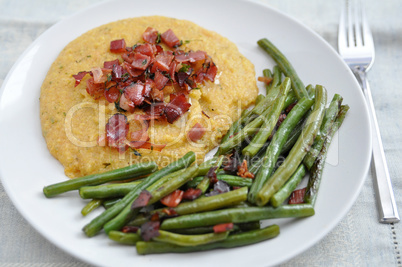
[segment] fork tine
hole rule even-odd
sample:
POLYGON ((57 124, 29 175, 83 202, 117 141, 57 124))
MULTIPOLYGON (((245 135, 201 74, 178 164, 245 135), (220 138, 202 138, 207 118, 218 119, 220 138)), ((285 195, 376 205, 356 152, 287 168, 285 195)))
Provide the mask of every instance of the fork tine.
POLYGON ((346 4, 342 7, 339 25, 338 30, 338 50, 340 51, 347 47, 346 28, 345 22, 346 4))
POLYGON ((348 10, 347 14, 348 30, 348 46, 351 47, 355 46, 354 30, 352 18, 352 5, 349 0, 348 2, 347 0, 347 6, 348 10))
POLYGON ((361 9, 362 23, 363 39, 364 45, 374 49, 373 37, 372 36, 370 28, 367 21, 364 8, 362 7, 361 9))
POLYGON ((361 47, 363 44, 363 38, 361 32, 362 23, 361 22, 361 4, 359 0, 355 0, 354 3, 354 23, 355 35, 356 45, 357 47, 361 47))

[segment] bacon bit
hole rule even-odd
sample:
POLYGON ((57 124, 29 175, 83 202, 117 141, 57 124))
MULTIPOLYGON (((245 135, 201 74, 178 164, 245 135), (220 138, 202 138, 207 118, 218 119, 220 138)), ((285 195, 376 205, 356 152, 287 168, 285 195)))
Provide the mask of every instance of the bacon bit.
POLYGON ((156 44, 158 39, 158 31, 151 27, 148 27, 143 34, 142 37, 145 42, 153 44, 156 44))
POLYGON ((112 71, 111 76, 112 74, 112 79, 116 81, 120 81, 123 75, 123 69, 121 65, 115 64, 117 65, 113 65, 112 71))
POLYGON ((120 147, 123 145, 127 135, 129 129, 129 125, 127 121, 127 117, 125 115, 118 113, 117 113, 110 117, 107 124, 106 125, 106 135, 109 146, 114 147, 120 147))
POLYGON ((98 146, 106 146, 106 134, 103 134, 99 135, 97 142, 98 146))
POLYGON ((120 94, 120 90, 115 86, 113 86, 104 91, 104 95, 106 100, 110 103, 116 102, 119 98, 120 94))
POLYGON ((226 156, 222 165, 224 166, 223 170, 230 173, 234 173, 238 170, 238 166, 240 165, 240 156, 237 150, 233 150, 235 151, 231 154, 226 156))
POLYGON ((289 199, 288 204, 300 204, 304 203, 304 198, 306 190, 306 188, 301 188, 303 189, 300 189, 293 191, 289 199))
POLYGON ((152 58, 154 58, 156 51, 157 51, 155 45, 154 45, 147 43, 145 44, 141 44, 136 46, 133 51, 137 53, 139 53, 148 56, 152 58))
POLYGON ((161 34, 161 39, 165 44, 171 48, 174 48, 180 45, 181 42, 171 29, 168 29, 167 31, 161 34))
POLYGON ((135 69, 132 65, 127 62, 123 62, 121 66, 122 66, 122 68, 128 72, 131 76, 136 78, 137 77, 141 76, 144 72, 144 70, 139 69, 135 69))
POLYGON ((218 167, 214 166, 216 167, 211 167, 208 171, 206 175, 210 180, 210 183, 213 184, 214 184, 218 182, 217 177, 216 171, 218 167))
POLYGON ((123 93, 120 98, 119 103, 120 108, 126 111, 133 112, 134 112, 135 105, 134 104, 131 100, 127 99, 124 93, 123 93))
POLYGON ((160 219, 160 218, 158 213, 154 213, 153 215, 152 213, 150 220, 153 221, 159 221, 160 219))
POLYGON ((172 208, 178 206, 181 201, 183 197, 184 192, 181 190, 177 189, 168 195, 162 198, 160 201, 164 205, 172 208))
POLYGON ((90 72, 87 71, 83 71, 79 72, 79 73, 75 75, 71 75, 74 77, 75 81, 75 87, 79 85, 81 81, 84 77, 84 76, 90 72))
POLYGON ((222 223, 224 224, 220 224, 213 226, 214 233, 220 233, 233 230, 234 226, 234 224, 232 223, 222 223))
POLYGON ((148 67, 151 62, 151 58, 149 56, 139 53, 134 53, 133 62, 131 63, 132 65, 135 69, 144 70, 148 67))
POLYGON ((202 191, 203 190, 196 188, 198 189, 190 188, 186 190, 183 195, 183 199, 188 200, 192 200, 197 199, 200 195, 201 197, 202 191))
POLYGON ((193 52, 195 51, 189 51, 191 52, 179 54, 175 57, 176 61, 180 63, 187 62, 192 62, 201 61, 205 60, 205 59, 207 55, 204 51, 199 51, 193 52))
POLYGON ((243 187, 237 186, 233 186, 232 189, 235 190, 242 188, 243 187))
POLYGON ((156 120, 160 118, 162 116, 155 114, 156 115, 140 114, 135 114, 133 115, 135 120, 144 121, 156 120))
MULTIPOLYGON (((172 208, 163 208, 161 212, 166 214, 166 215, 170 217, 176 216, 179 214, 172 208)), ((183 194, 183 198, 184 200, 184 196, 183 194)))
POLYGON ((137 233, 139 229, 139 227, 135 226, 124 226, 121 231, 124 233, 137 233))
POLYGON ((206 131, 206 130, 200 123, 196 123, 190 130, 187 134, 187 136, 191 141, 195 142, 201 139, 205 133, 206 131))
POLYGON ((150 241, 151 239, 160 235, 159 231, 160 223, 159 221, 148 221, 148 222, 143 223, 140 229, 141 236, 144 241, 150 241))
POLYGON ((217 68, 215 64, 213 64, 213 65, 209 67, 206 74, 205 75, 206 78, 212 82, 214 82, 217 72, 217 68))
POLYGON ((111 41, 110 46, 110 51, 113 53, 121 53, 126 52, 126 44, 124 39, 119 39, 121 40, 117 40, 111 41))
POLYGON ((86 89, 87 93, 96 99, 100 98, 104 93, 105 86, 103 83, 99 84, 95 84, 94 82, 94 78, 90 77, 92 78, 88 79, 86 83, 87 85, 86 89))
POLYGON ((149 201, 152 197, 152 195, 149 191, 145 190, 142 190, 138 197, 136 199, 133 203, 131 207, 133 209, 147 206, 149 202, 149 201))
POLYGON ((166 53, 169 51, 164 51, 156 56, 154 66, 157 69, 161 71, 169 71, 169 67, 174 58, 175 58, 173 54, 169 53, 166 53))
POLYGON ((219 195, 217 194, 225 193, 230 191, 230 189, 229 185, 225 182, 221 180, 218 180, 214 185, 214 187, 212 191, 204 195, 208 197, 210 196, 219 195))
POLYGON ((273 79, 268 77, 260 76, 259 78, 258 76, 258 81, 263 82, 267 85, 269 85, 272 81, 273 79))
POLYGON ((140 81, 137 82, 125 88, 124 93, 125 97, 133 102, 135 106, 138 106, 142 104, 144 100, 143 92, 144 90, 144 84, 140 81))
POLYGON ((276 126, 279 127, 286 118, 288 116, 284 113, 280 114, 280 115, 277 122, 276 126))
POLYGON ((104 68, 106 69, 110 69, 112 70, 114 66, 116 66, 120 64, 119 60, 117 58, 116 60, 110 61, 105 61, 104 64, 104 68))
POLYGON ((161 90, 165 87, 166 83, 170 80, 160 72, 158 70, 155 74, 155 78, 154 78, 156 89, 161 90))
POLYGON ((187 100, 184 94, 180 94, 172 99, 169 104, 167 104, 164 111, 165 111, 166 116, 167 120, 169 123, 173 123, 175 121, 191 107, 191 104, 187 102, 187 100))
POLYGON ((248 178, 254 178, 254 174, 248 171, 247 160, 244 159, 241 165, 239 167, 238 165, 238 170, 237 175, 241 176, 239 177, 248 178))

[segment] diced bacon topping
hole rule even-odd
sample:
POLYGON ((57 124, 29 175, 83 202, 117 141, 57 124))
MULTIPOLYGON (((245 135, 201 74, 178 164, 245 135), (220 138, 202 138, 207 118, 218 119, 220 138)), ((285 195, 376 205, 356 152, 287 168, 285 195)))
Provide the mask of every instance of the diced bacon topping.
POLYGON ((155 45, 153 45, 146 43, 147 44, 142 44, 138 45, 134 48, 134 52, 136 53, 140 53, 144 55, 146 55, 153 58, 154 57, 157 50, 156 49, 155 45))
POLYGON ((142 37, 145 42, 153 44, 157 43, 158 37, 158 31, 151 27, 148 27, 143 34, 142 37))
POLYGON ((301 188, 303 189, 300 189, 293 191, 289 199, 288 204, 300 204, 304 203, 304 198, 306 190, 306 188, 301 188))
POLYGON ((133 62, 131 63, 133 67, 137 69, 144 70, 148 67, 151 62, 151 58, 148 56, 144 55, 140 53, 135 53, 133 58, 133 62))
POLYGON ((239 177, 248 178, 254 178, 254 174, 248 171, 248 169, 247 160, 244 159, 241 165, 238 166, 238 170, 237 175, 241 176, 239 177))
POLYGON ((124 144, 129 129, 129 125, 127 121, 127 117, 125 115, 118 113, 117 113, 110 117, 107 124, 106 125, 106 135, 109 146, 114 147, 120 147, 124 144))
POLYGON ((187 134, 187 136, 191 141, 195 142, 201 139, 205 133, 206 131, 206 130, 200 123, 196 123, 190 130, 187 134))
POLYGON ((124 93, 125 97, 133 102, 135 106, 138 106, 142 104, 144 100, 143 92, 144 90, 144 84, 141 82, 139 81, 125 88, 124 93))
POLYGON ((141 225, 140 231, 142 239, 145 241, 150 241, 151 239, 160 235, 159 231, 160 223, 159 221, 148 221, 141 225))
POLYGON ((173 61, 175 55, 166 53, 161 53, 156 56, 154 64, 157 69, 161 71, 169 71, 171 62, 173 61))
POLYGON ((110 46, 110 51, 113 53, 121 53, 126 52, 126 44, 124 39, 119 39, 121 40, 115 40, 111 41, 110 46))
POLYGON ((180 54, 175 57, 176 61, 181 63, 184 62, 194 62, 198 61, 205 60, 205 59, 207 55, 204 51, 191 51, 187 53, 180 54))
POLYGON ((120 90, 115 86, 113 86, 104 91, 105 98, 109 103, 113 103, 117 101, 119 99, 120 95, 120 90))
POLYGON ((220 224, 213 226, 214 233, 219 233, 233 230, 234 226, 234 224, 232 223, 223 223, 225 224, 220 224))
POLYGON ((183 199, 188 200, 192 200, 197 199, 200 195, 201 197, 202 191, 203 190, 196 188, 197 189, 192 188, 190 188, 186 190, 183 195, 183 199))
POLYGON ((71 75, 74 77, 75 81, 75 87, 79 85, 81 81, 84 77, 85 75, 89 73, 90 72, 84 71, 83 71, 79 72, 79 73, 75 75, 71 75))
MULTIPOLYGON (((110 103, 114 103, 117 110, 122 113, 126 112, 133 113, 141 109, 147 114, 136 114, 135 119, 141 121, 157 120, 163 122, 173 123, 192 107, 188 100, 188 92, 203 83, 214 81, 217 74, 217 67, 205 51, 184 51, 176 48, 183 44, 171 29, 161 34, 155 29, 148 27, 142 35, 145 43, 139 43, 128 47, 124 39, 118 39, 110 42, 110 52, 121 54, 117 59, 103 62, 103 66, 95 67, 89 71, 82 71, 72 76, 75 80, 75 86, 79 85, 87 73, 91 75, 86 81, 86 90, 95 100, 103 97, 110 103), (167 49, 158 44, 161 40, 166 45, 167 49), (170 93, 170 103, 166 103, 168 98, 170 93)), ((121 114, 115 114, 110 118, 99 144, 115 147, 122 153, 129 147, 134 149, 139 148, 160 151, 167 145, 161 144, 150 143, 147 129, 137 130, 131 130, 129 138, 127 138, 129 125, 125 116, 121 114)), ((188 133, 188 138, 194 142, 201 139, 206 130, 199 124, 195 124, 188 133)))
POLYGON ((152 197, 152 195, 149 191, 145 190, 143 190, 136 199, 133 203, 131 207, 133 209, 141 207, 144 207, 148 205, 149 201, 152 197))
POLYGON ((165 108, 165 112, 167 120, 169 123, 173 123, 175 121, 190 108, 191 104, 187 102, 187 100, 184 94, 181 94, 175 97, 171 101, 165 108))
POLYGON ((120 63, 118 59, 111 61, 105 61, 104 64, 104 68, 106 69, 110 69, 112 70, 114 66, 116 66, 120 65, 120 63))
POLYGON ((183 193, 185 193, 181 190, 177 189, 168 195, 164 197, 160 200, 161 203, 168 207, 172 207, 171 208, 175 207, 179 205, 183 197, 183 193))
POLYGON ((87 80, 87 85, 86 89, 88 93, 96 99, 100 98, 104 93, 105 86, 104 83, 94 83, 94 78, 91 77, 91 78, 87 80))
POLYGON ((171 48, 174 48, 179 46, 181 42, 180 41, 173 31, 170 29, 165 32, 161 34, 161 39, 165 44, 171 48))
POLYGON ((161 73, 162 72, 157 71, 155 74, 155 78, 154 78, 156 89, 161 90, 165 87, 166 84, 169 80, 166 76, 161 73))

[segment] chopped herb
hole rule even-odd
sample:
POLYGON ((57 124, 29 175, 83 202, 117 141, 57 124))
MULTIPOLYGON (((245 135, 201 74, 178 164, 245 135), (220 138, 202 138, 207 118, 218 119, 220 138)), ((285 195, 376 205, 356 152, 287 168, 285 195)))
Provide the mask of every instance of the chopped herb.
POLYGON ((132 46, 133 51, 138 45, 139 44, 136 44, 132 46))
POLYGON ((66 116, 66 112, 63 112, 63 115, 66 116))
POLYGON ((195 90, 200 90, 202 88, 198 87, 196 87, 191 89, 195 90))
POLYGON ((112 76, 113 75, 109 74, 107 76, 107 81, 110 82, 112 80, 112 76))
POLYGON ((133 153, 137 156, 141 156, 140 157, 142 156, 136 149, 132 148, 133 153))
POLYGON ((105 168, 111 165, 111 163, 104 163, 102 164, 106 167, 105 168))
POLYGON ((159 33, 158 32, 156 42, 157 44, 161 42, 161 34, 159 33))
POLYGON ((153 146, 151 144, 151 151, 153 151, 153 146))
POLYGON ((91 56, 92 55, 87 55, 87 58, 90 58, 91 56))
POLYGON ((143 66, 147 64, 147 59, 144 59, 142 62, 142 64, 143 66))
POLYGON ((186 72, 190 69, 190 65, 184 64, 183 64, 181 68, 180 67, 179 72, 186 72))

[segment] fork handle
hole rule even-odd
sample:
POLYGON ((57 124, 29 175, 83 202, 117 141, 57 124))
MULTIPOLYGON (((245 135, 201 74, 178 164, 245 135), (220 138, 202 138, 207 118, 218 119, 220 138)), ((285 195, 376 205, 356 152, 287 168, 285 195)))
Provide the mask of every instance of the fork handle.
POLYGON ((357 69, 353 71, 362 88, 367 103, 369 108, 371 121, 372 133, 373 163, 375 170, 375 184, 380 215, 380 223, 395 223, 400 221, 392 187, 390 176, 385 156, 379 128, 377 120, 372 97, 370 88, 366 78, 366 72, 357 69))

